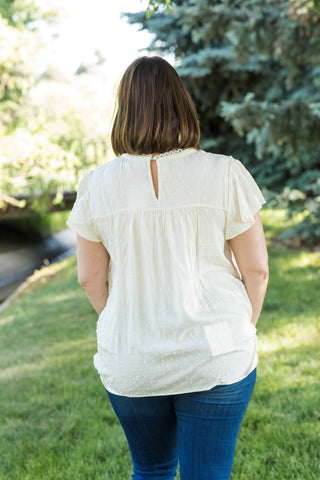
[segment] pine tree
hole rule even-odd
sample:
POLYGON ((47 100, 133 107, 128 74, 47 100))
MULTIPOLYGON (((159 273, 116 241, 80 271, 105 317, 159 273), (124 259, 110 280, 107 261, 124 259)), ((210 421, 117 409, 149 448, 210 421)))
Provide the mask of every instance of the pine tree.
POLYGON ((172 52, 175 56, 178 70, 195 101, 198 111, 202 134, 202 147, 209 150, 233 155, 243 161, 267 192, 269 198, 280 197, 289 207, 289 212, 304 211, 304 219, 297 229, 302 243, 317 243, 320 238, 320 15, 313 2, 306 0, 191 0, 185 1, 177 0, 172 3, 170 12, 160 10, 146 19, 145 12, 127 15, 130 23, 139 23, 156 36, 149 49, 164 53, 172 52))

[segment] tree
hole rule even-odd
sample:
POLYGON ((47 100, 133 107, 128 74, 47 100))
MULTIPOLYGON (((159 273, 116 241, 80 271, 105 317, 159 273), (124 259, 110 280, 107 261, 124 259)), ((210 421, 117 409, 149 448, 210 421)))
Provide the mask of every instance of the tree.
MULTIPOLYGON (((8 203, 22 208, 26 202, 17 201, 15 195, 25 195, 31 199, 31 208, 39 213, 45 213, 49 208, 49 198, 55 193, 53 203, 58 204, 63 200, 63 191, 75 188, 81 175, 90 168, 106 158, 106 126, 101 127, 101 118, 106 109, 105 103, 97 96, 97 92, 102 90, 100 76, 91 71, 95 65, 91 65, 87 75, 78 75, 71 86, 50 64, 45 71, 39 61, 42 47, 37 31, 40 22, 54 22, 59 12, 53 10, 49 1, 49 9, 41 9, 31 0, 1 0, 0 5, 0 48, 0 207, 5 210, 8 203)), ((95 51, 97 69, 103 62, 101 52, 95 51)))
POLYGON ((4 19, 0 17, 0 115, 0 126, 2 134, 16 128, 19 120, 18 111, 18 106, 22 103, 32 84, 32 78, 35 68, 35 62, 36 54, 38 49, 36 40, 33 33, 10 26, 8 20, 4 19))
POLYGON ((177 0, 172 2, 171 12, 160 11, 146 18, 145 12, 127 15, 130 23, 139 23, 155 35, 155 39, 150 46, 150 50, 174 54, 178 70, 195 101, 198 110, 202 133, 202 147, 210 150, 231 154, 242 159, 264 188, 269 198, 276 197, 286 201, 290 212, 302 210, 304 219, 297 229, 302 243, 316 243, 320 237, 320 145, 319 141, 320 123, 320 100, 318 92, 320 84, 320 14, 313 2, 306 0, 191 0, 185 1, 177 0))
POLYGON ((148 18, 150 18, 152 14, 153 14, 162 10, 162 6, 163 7, 165 8, 167 12, 169 12, 172 5, 172 4, 171 0, 159 0, 161 1, 155 0, 149 0, 148 5, 146 12, 147 19, 148 18))

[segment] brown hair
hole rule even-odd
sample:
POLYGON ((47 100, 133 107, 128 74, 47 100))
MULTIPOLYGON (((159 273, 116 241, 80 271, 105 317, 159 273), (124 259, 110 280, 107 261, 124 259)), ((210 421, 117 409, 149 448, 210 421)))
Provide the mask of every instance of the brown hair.
POLYGON ((138 154, 162 153, 177 148, 194 148, 199 149, 200 133, 196 109, 192 100, 175 69, 165 60, 157 56, 137 58, 125 71, 119 85, 117 99, 117 110, 112 129, 111 138, 113 150, 117 156, 123 153, 138 154))

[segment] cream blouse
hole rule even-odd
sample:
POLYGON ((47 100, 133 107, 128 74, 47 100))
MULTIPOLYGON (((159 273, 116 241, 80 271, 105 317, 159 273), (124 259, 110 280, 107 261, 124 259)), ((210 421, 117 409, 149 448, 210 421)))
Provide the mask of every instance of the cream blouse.
POLYGON ((256 329, 251 322, 252 307, 234 262, 228 240, 242 233, 254 224, 253 214, 257 212, 265 201, 253 178, 241 163, 233 158, 190 148, 156 156, 158 175, 158 199, 154 191, 150 165, 151 155, 138 155, 124 154, 96 168, 81 179, 76 200, 67 223, 77 234, 93 242, 102 242, 110 255, 109 273, 109 297, 97 323, 97 352, 94 357, 94 364, 106 388, 113 393, 133 397, 184 393, 210 389, 216 385, 234 383, 248 375, 257 366, 256 329))

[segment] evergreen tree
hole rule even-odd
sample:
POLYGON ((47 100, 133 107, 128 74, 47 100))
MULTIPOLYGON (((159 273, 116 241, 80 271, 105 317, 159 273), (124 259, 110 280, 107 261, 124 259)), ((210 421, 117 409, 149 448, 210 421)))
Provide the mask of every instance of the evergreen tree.
POLYGON ((277 196, 286 201, 290 211, 304 211, 304 221, 298 226, 301 242, 316 243, 320 238, 320 41, 320 14, 313 2, 306 0, 178 0, 171 2, 170 13, 163 9, 147 18, 146 13, 128 14, 129 23, 139 23, 156 35, 149 50, 174 54, 179 72, 195 101, 198 110, 202 134, 202 147, 212 151, 230 154, 242 160, 254 175, 257 180, 269 193, 268 197, 277 196))

